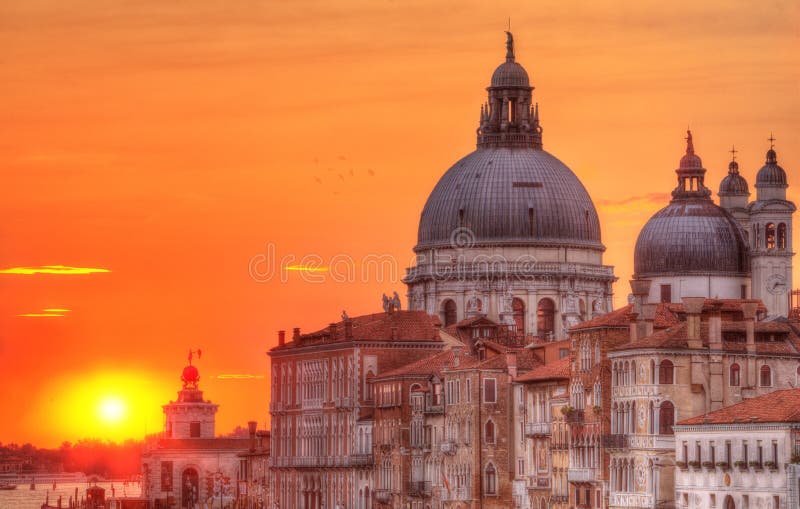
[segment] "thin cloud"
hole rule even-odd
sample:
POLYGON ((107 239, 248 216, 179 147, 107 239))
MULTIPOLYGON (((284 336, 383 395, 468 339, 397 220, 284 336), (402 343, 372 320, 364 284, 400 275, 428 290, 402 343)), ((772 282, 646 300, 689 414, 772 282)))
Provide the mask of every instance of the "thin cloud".
POLYGON ((244 374, 223 374, 217 375, 214 378, 222 380, 243 380, 258 379, 262 379, 266 377, 264 375, 244 374))
POLYGON ((43 310, 43 311, 47 313, 64 313, 72 311, 70 309, 60 308, 47 308, 43 310))
POLYGON ((294 265, 284 266, 284 270, 290 271, 313 272, 325 272, 329 271, 329 267, 321 266, 294 265))
POLYGON ((617 200, 603 199, 597 200, 597 204, 603 211, 611 213, 624 213, 650 211, 666 205, 672 196, 667 193, 647 193, 649 194, 635 196, 617 200))
POLYGON ((25 313, 27 314, 22 314, 16 315, 19 317, 62 317, 66 315, 59 313, 25 313))
POLYGON ((43 274, 66 275, 80 275, 96 273, 105 273, 112 272, 108 269, 102 268, 76 267, 60 265, 44 265, 42 266, 12 267, 13 268, 0 269, 0 274, 9 274, 26 275, 43 274))

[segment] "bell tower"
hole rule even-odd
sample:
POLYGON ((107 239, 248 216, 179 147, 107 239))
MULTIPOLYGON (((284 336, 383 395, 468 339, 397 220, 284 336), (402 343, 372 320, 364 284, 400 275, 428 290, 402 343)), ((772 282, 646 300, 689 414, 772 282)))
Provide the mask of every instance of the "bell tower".
POLYGON ((771 136, 769 140, 772 145, 767 152, 765 165, 758 171, 755 185, 757 192, 756 200, 748 205, 750 233, 752 286, 752 297, 763 301, 767 308, 769 316, 788 317, 790 305, 789 298, 792 286, 792 259, 794 255, 792 248, 792 216, 796 208, 794 203, 786 199, 786 190, 788 186, 786 172, 778 165, 774 143, 775 139, 771 136))

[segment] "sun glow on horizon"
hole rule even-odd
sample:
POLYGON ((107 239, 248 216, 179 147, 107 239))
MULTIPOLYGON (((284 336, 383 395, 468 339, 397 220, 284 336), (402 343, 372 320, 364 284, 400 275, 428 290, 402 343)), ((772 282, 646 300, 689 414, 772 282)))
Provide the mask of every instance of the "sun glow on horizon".
POLYGON ((98 405, 98 414, 101 420, 107 423, 115 424, 121 421, 127 414, 127 406, 121 398, 114 396, 107 396, 100 401, 98 405))

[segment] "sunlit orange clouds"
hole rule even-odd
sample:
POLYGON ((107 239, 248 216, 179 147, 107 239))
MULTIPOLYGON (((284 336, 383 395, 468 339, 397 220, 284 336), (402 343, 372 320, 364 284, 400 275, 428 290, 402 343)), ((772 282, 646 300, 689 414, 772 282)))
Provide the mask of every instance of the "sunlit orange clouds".
POLYGON ((62 317, 67 315, 65 314, 72 310, 61 308, 47 308, 38 312, 18 314, 17 316, 22 317, 62 317))
POLYGON ((8 274, 29 275, 42 274, 65 275, 82 275, 98 273, 107 273, 111 271, 103 268, 73 267, 58 265, 43 265, 45 266, 27 267, 16 267, 0 269, 0 274, 8 274))

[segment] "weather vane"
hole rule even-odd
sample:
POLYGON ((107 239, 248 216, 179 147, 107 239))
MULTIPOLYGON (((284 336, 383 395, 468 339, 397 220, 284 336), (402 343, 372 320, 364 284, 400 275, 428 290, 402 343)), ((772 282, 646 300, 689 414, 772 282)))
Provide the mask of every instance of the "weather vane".
POLYGON ((201 349, 198 348, 197 350, 191 350, 190 348, 188 355, 188 361, 189 365, 192 365, 193 355, 196 353, 198 359, 201 358, 202 353, 201 349))
POLYGON ((768 141, 770 141, 770 148, 773 149, 774 149, 774 143, 776 140, 774 137, 772 131, 769 139, 768 137, 768 141))

